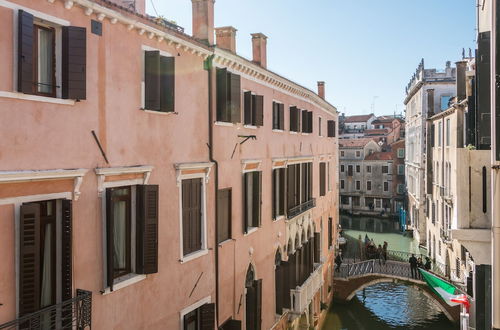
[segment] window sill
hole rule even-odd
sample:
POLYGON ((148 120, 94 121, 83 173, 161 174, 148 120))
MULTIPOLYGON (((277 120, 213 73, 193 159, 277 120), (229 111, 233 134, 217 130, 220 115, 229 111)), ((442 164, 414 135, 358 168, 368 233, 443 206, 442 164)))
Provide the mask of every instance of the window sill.
POLYGON ((198 258, 208 254, 208 249, 203 249, 189 254, 185 256, 184 256, 180 259, 180 263, 183 264, 190 261, 198 258))
POLYGON ((285 219, 287 218, 283 215, 279 215, 278 217, 273 219, 273 221, 279 221, 283 219, 285 219))
POLYGON ((115 280, 116 283, 113 284, 113 291, 111 291, 109 287, 106 288, 102 294, 102 295, 106 295, 112 293, 121 289, 139 282, 146 279, 146 275, 138 274, 131 273, 123 276, 116 279, 115 280))
POLYGON ((276 132, 278 132, 281 133, 286 131, 279 129, 274 129, 271 131, 276 132))
POLYGON ((141 111, 142 110, 146 113, 161 115, 176 115, 179 113, 170 111, 169 112, 153 110, 142 109, 141 107, 141 111))
POLYGON ((256 129, 259 127, 252 125, 245 125, 242 127, 249 129, 256 129))
POLYGON ((234 123, 228 122, 216 121, 214 124, 217 126, 221 126, 232 127, 234 126, 234 123))
POLYGON ((306 135, 304 136, 310 135, 310 133, 302 133, 302 135, 306 135))
POLYGON ((235 239, 231 238, 229 238, 219 243, 218 244, 219 247, 221 247, 227 243, 235 241, 235 239))
POLYGON ((259 227, 252 227, 248 232, 244 234, 244 236, 248 236, 257 231, 259 227))
POLYGON ((290 134, 297 135, 298 133, 299 132, 291 131, 290 130, 290 134))
POLYGON ((23 100, 41 102, 57 104, 68 105, 75 105, 76 101, 75 100, 63 99, 53 97, 49 97, 36 95, 27 94, 15 92, 0 91, 0 98, 10 98, 23 100))

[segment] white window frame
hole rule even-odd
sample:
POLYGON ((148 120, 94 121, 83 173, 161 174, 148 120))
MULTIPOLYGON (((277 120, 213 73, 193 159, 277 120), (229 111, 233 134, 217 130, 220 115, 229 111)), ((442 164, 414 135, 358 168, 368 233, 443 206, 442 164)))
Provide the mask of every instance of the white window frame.
POLYGON ((355 182, 355 189, 356 191, 360 191, 361 189, 361 181, 357 180, 355 182), (358 187, 359 185, 359 189, 358 187))
POLYGON ((397 151, 397 158, 405 158, 405 148, 398 148, 397 151))
POLYGON ((140 92, 141 90, 140 109, 141 109, 148 113, 159 114, 165 115, 176 114, 176 112, 162 112, 157 110, 147 109, 145 107, 145 51, 159 51, 160 56, 171 57, 175 56, 170 53, 160 49, 145 45, 141 45, 141 54, 142 58, 141 63, 141 79, 140 92))

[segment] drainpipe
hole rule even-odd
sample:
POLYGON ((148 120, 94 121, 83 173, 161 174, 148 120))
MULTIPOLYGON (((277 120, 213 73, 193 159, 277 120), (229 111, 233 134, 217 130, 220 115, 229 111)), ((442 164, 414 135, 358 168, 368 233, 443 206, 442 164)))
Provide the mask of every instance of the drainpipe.
POLYGON ((211 54, 204 62, 204 69, 207 70, 208 76, 208 123, 209 141, 208 145, 209 151, 209 160, 214 163, 214 177, 215 185, 214 183, 215 208, 215 229, 214 233, 215 271, 215 290, 216 308, 215 319, 217 327, 218 329, 219 325, 219 253, 218 238, 217 236, 218 220, 217 214, 218 210, 218 162, 214 159, 213 152, 214 148, 213 141, 213 85, 212 80, 214 75, 213 60, 215 55, 211 54))

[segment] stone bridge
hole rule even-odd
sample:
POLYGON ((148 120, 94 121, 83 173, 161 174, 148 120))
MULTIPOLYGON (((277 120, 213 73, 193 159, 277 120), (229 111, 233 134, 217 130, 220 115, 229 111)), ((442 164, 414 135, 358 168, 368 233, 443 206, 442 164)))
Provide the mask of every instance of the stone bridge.
POLYGON ((460 322, 460 306, 451 307, 432 291, 426 283, 420 278, 420 274, 417 274, 417 278, 412 278, 409 264, 407 262, 391 261, 384 263, 377 260, 368 260, 350 264, 342 264, 340 271, 336 271, 334 275, 334 299, 338 302, 347 302, 351 300, 358 291, 375 284, 385 282, 402 283, 416 288, 435 301, 437 305, 447 318, 453 322, 460 322))

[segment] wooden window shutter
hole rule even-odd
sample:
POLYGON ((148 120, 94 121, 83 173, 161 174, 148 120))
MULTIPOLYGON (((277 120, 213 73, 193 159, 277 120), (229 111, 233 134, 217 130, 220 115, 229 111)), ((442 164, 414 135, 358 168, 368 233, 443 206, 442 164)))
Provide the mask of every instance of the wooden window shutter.
POLYGON ((314 235, 314 262, 319 263, 321 254, 320 234, 319 232, 315 232, 314 235))
POLYGON ((283 279, 284 268, 280 263, 275 270, 275 298, 276 314, 281 315, 283 311, 283 279))
POLYGON ((62 202, 62 207, 61 242, 62 240, 61 248, 61 262, 62 300, 64 301, 68 300, 72 298, 72 200, 63 199, 62 202))
POLYGON ((278 183, 279 178, 278 169, 274 169, 272 172, 272 215, 273 219, 276 219, 278 215, 278 209, 279 207, 277 199, 277 195, 279 190, 278 183))
POLYGON ((200 330, 214 330, 215 328, 215 303, 207 303, 209 304, 205 304, 200 307, 200 330))
POLYGON ((216 68, 216 110, 217 108, 216 119, 217 121, 226 122, 231 122, 230 117, 228 113, 228 105, 229 101, 228 96, 228 92, 229 88, 228 83, 228 74, 227 69, 223 68, 216 68))
POLYGON ((262 188, 261 190, 262 184, 262 177, 261 173, 263 173, 259 171, 257 172, 252 172, 253 176, 253 194, 252 198, 253 202, 253 227, 259 227, 261 224, 261 200, 262 188))
POLYGON ((326 167, 324 162, 322 162, 318 165, 320 165, 320 196, 325 196, 326 192, 326 167))
POLYGON ((249 287, 246 287, 247 291, 245 299, 246 301, 247 312, 246 315, 246 329, 257 329, 256 326, 256 290, 255 285, 253 285, 249 287))
POLYGON ((160 91, 160 55, 159 51, 145 51, 145 75, 144 79, 145 83, 145 109, 150 110, 161 110, 160 91))
POLYGON ((308 111, 307 116, 308 114, 308 133, 313 133, 313 113, 312 111, 308 111))
POLYGON ((292 106, 291 108, 290 106, 290 131, 297 132, 298 130, 298 123, 297 119, 298 110, 296 107, 292 106))
POLYGON ((301 179, 302 179, 301 183, 302 189, 300 189, 301 193, 301 198, 299 204, 307 201, 308 187, 308 182, 307 163, 302 163, 301 166, 301 170, 302 174, 301 179))
POLYGON ((160 107, 161 111, 166 112, 175 112, 175 57, 170 57, 160 56, 160 107))
POLYGON ((183 254, 185 255, 200 250, 202 245, 201 242, 201 186, 202 184, 201 179, 187 179, 182 181, 182 196, 183 218, 183 254))
POLYGON ((253 97, 251 91, 246 91, 248 92, 244 92, 244 124, 247 125, 252 125, 253 123, 253 116, 252 112, 253 108, 253 97))
POLYGON ((255 300, 256 310, 255 317, 256 321, 255 328, 257 330, 261 330, 262 316, 262 279, 259 279, 254 281, 255 291, 255 300))
POLYGON ((244 219, 243 228, 243 232, 246 233, 248 232, 248 229, 251 223, 251 219, 248 218, 248 203, 249 205, 248 198, 249 200, 248 191, 248 185, 251 178, 250 177, 250 173, 244 173, 243 178, 243 208, 244 212, 243 221, 244 219))
POLYGON ((287 205, 288 211, 294 207, 295 205, 295 167, 294 165, 290 165, 287 169, 287 205))
POLYGON ((331 247, 332 245, 333 225, 333 221, 331 217, 329 217, 328 220, 328 247, 331 247))
POLYGON ((19 10, 18 17, 18 91, 27 94, 33 94, 34 88, 34 65, 33 61, 34 51, 34 19, 33 15, 22 10, 19 10))
POLYGON ((286 181, 286 177, 285 172, 286 174, 286 169, 281 167, 278 171, 279 176, 279 180, 278 195, 279 193, 278 199, 279 203, 278 212, 279 215, 284 215, 285 213, 285 203, 286 181))
POLYGON ((279 129, 279 105, 275 102, 273 100, 272 114, 273 118, 272 123, 272 129, 279 129))
POLYGON ((236 74, 230 73, 230 112, 231 122, 236 123, 241 122, 241 77, 236 74))
POLYGON ((63 26, 62 31, 62 98, 67 99, 86 100, 86 28, 82 27, 68 26, 63 26))
POLYGON ((264 122, 264 117, 263 119, 264 113, 263 115, 264 108, 263 110, 264 102, 264 97, 261 95, 256 95, 255 98, 255 125, 258 126, 263 126, 264 122))
POLYGON ((113 291, 114 267, 114 260, 113 256, 114 246, 114 238, 113 233, 114 223, 114 211, 112 195, 113 191, 112 188, 107 188, 106 191, 106 256, 107 274, 106 278, 107 282, 107 285, 110 289, 110 291, 113 291))
POLYGON ((137 199, 136 204, 136 264, 136 274, 152 274, 158 272, 158 217, 159 185, 137 185, 136 195, 137 199))
POLYGON ((281 277, 282 285, 282 307, 285 308, 290 308, 291 303, 290 290, 291 289, 290 282, 290 262, 286 262, 282 261, 280 265, 282 269, 281 277))
POLYGON ((20 253, 19 257, 20 261, 19 272, 19 315, 22 316, 37 311, 40 307, 40 245, 40 205, 35 203, 29 203, 21 205, 20 230, 20 253))
POLYGON ((191 192, 191 181, 188 179, 182 181, 182 217, 183 239, 183 255, 188 254, 191 250, 192 245, 190 231, 191 233, 191 220, 192 214, 190 206, 191 192))
POLYGON ((242 323, 240 320, 236 320, 230 319, 231 320, 227 320, 220 328, 220 330, 241 330, 242 328, 242 323))
POLYGON ((302 132, 304 133, 308 133, 308 111, 306 110, 304 110, 301 112, 302 116, 302 132))
POLYGON ((333 130, 334 132, 333 127, 333 122, 332 120, 328 120, 327 123, 327 136, 329 137, 333 137, 333 130))
POLYGON ((231 187, 227 189, 223 189, 218 191, 218 195, 217 216, 218 219, 217 224, 217 235, 219 243, 231 238, 231 206, 232 194, 231 187))
POLYGON ((313 194, 312 189, 313 191, 313 163, 308 163, 308 175, 309 179, 308 192, 308 200, 312 200, 313 194))
POLYGON ((284 104, 278 104, 279 114, 279 129, 284 130, 284 104))

